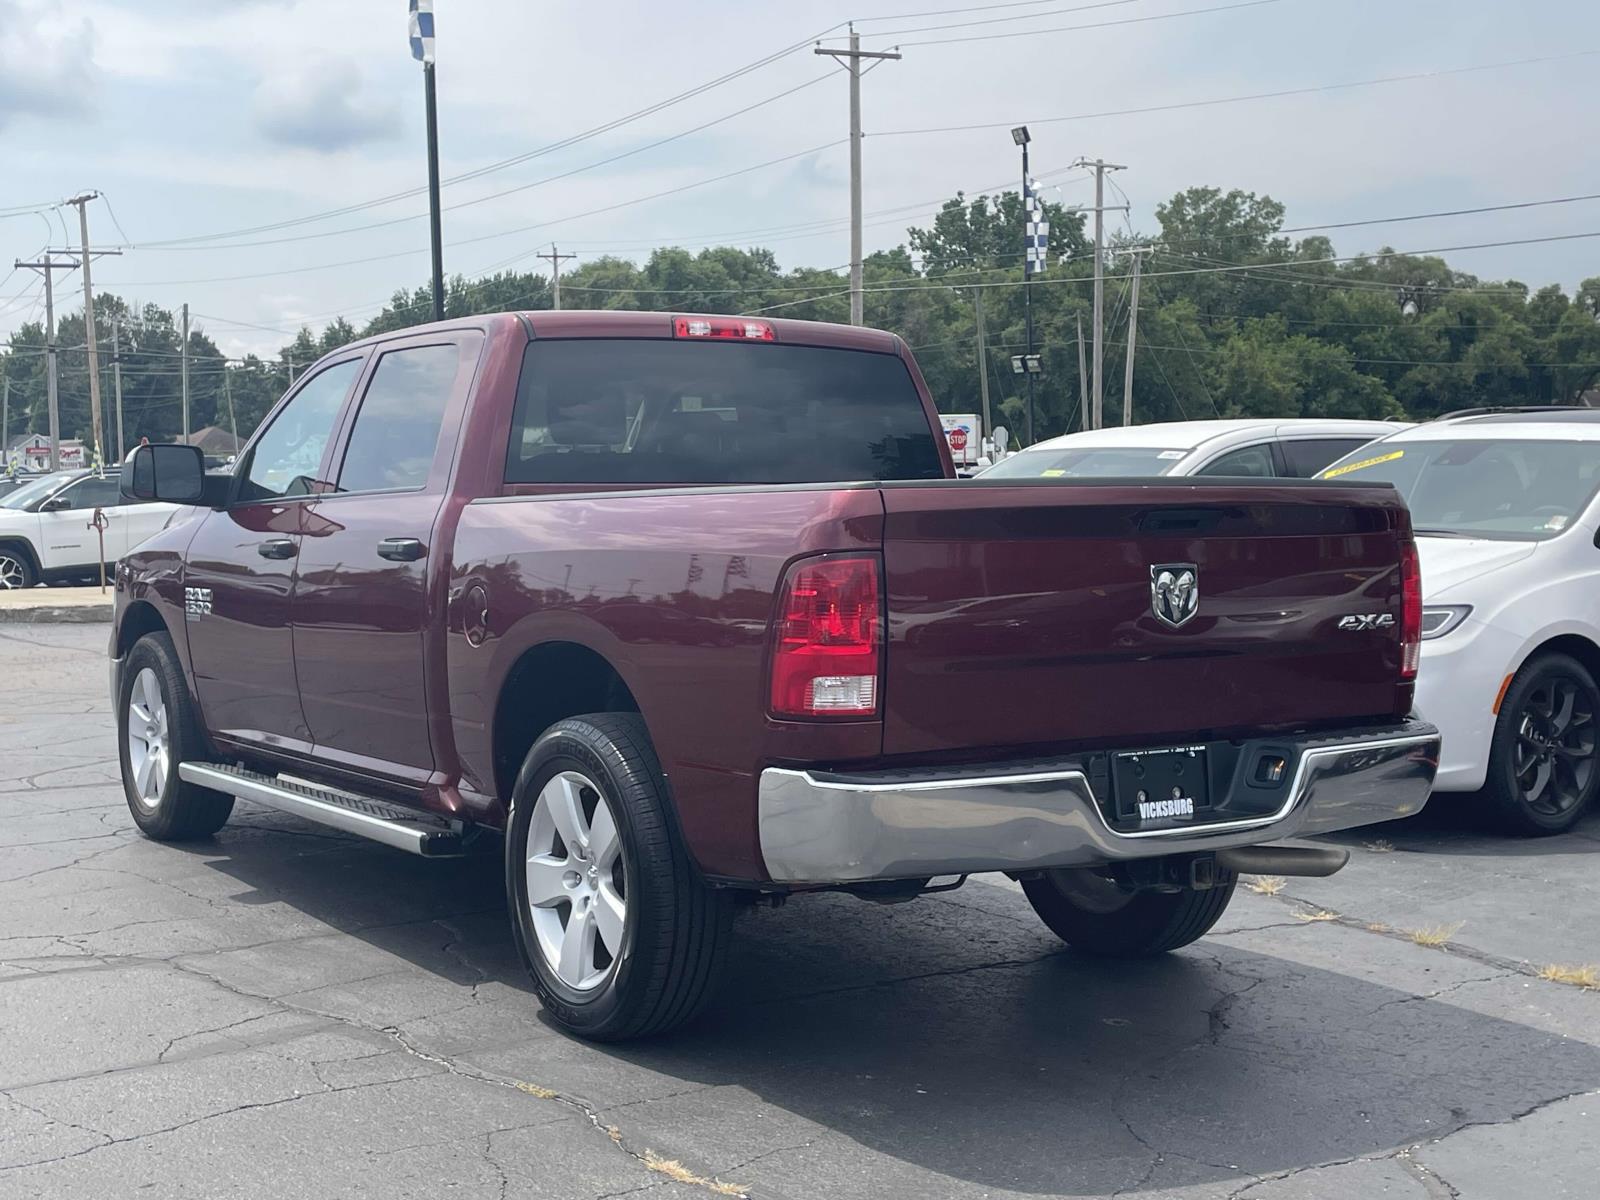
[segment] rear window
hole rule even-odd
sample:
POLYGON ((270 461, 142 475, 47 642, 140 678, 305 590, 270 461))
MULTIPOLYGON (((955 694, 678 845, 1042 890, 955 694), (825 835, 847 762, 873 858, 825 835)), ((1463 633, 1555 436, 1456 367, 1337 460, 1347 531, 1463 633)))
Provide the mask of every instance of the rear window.
POLYGON ((849 350, 783 345, 611 339, 537 340, 525 352, 505 474, 508 483, 680 484, 789 483, 940 478, 943 474, 933 432, 905 364, 897 356, 849 350))

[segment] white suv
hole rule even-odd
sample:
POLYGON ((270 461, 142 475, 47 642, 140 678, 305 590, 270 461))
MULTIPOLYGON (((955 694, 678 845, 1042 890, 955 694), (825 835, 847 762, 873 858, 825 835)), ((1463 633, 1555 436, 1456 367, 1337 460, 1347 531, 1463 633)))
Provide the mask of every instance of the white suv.
POLYGON ((1394 483, 1411 509, 1421 559, 1425 609, 1416 707, 1444 736, 1435 792, 1478 791, 1506 827, 1525 834, 1552 834, 1571 828, 1593 803, 1600 779, 1600 685, 1600 411, 1585 409, 1511 409, 1455 413, 1372 444, 1324 470, 1320 478, 1394 483))
POLYGON ((130 503, 120 497, 116 472, 70 471, 42 476, 0 498, 0 589, 25 588, 40 582, 55 582, 96 576, 100 558, 99 536, 91 524, 96 507, 106 514, 104 560, 109 566, 163 527, 179 506, 162 503, 130 503))

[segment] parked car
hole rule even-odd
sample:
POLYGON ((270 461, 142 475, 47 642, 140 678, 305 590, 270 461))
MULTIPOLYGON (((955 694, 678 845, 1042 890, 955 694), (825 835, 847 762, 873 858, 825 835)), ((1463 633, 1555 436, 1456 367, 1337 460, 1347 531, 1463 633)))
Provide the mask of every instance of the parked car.
POLYGON ((118 477, 80 469, 39 476, 0 499, 0 589, 27 588, 41 582, 61 582, 97 576, 100 563, 100 537, 90 523, 95 508, 102 509, 108 522, 104 533, 105 562, 109 566, 162 527, 178 509, 171 504, 130 502, 119 494, 118 477))
POLYGON ((1286 419, 1235 419, 1162 423, 1090 430, 1049 439, 1012 455, 981 473, 980 477, 1021 479, 1160 476, 1226 476, 1256 478, 1311 478, 1330 463, 1369 442, 1406 427, 1404 423, 1360 420, 1286 419))
POLYGON ((1324 471, 1325 479, 1393 482, 1410 506, 1421 555, 1424 601, 1418 709, 1444 733, 1443 756, 1435 786, 1439 792, 1482 792, 1492 811, 1514 832, 1537 835, 1569 830, 1594 803, 1600 783, 1600 686, 1600 500, 1600 411, 1582 408, 1466 412, 1429 422, 1369 446, 1324 471))
POLYGON ((1437 732, 1410 717, 1420 600, 1409 521, 1392 487, 1223 480, 1126 485, 957 481, 927 387, 902 340, 883 332, 815 323, 619 312, 504 313, 401 331, 345 346, 312 367, 266 419, 230 477, 206 477, 193 447, 141 446, 121 476, 129 494, 196 505, 122 563, 111 646, 122 780, 134 822, 159 841, 214 833, 240 796, 424 855, 460 854, 486 830, 502 832, 514 938, 550 1015, 572 1032, 611 1040, 668 1028, 694 1014, 711 990, 738 902, 827 888, 893 901, 978 871, 1010 873, 1051 930, 1088 953, 1159 954, 1202 937, 1226 908, 1240 870, 1316 875, 1341 867, 1346 852, 1267 843, 1394 818, 1423 806, 1436 763, 1437 732))
POLYGON ((4 497, 39 478, 38 474, 30 473, 13 475, 7 474, 0 474, 0 498, 4 497))

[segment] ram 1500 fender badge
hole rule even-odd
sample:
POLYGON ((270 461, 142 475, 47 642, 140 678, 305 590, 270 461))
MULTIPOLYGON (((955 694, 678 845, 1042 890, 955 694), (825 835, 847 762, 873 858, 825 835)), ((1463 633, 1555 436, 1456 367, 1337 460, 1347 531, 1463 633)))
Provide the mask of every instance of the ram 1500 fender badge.
POLYGON ((1395 625, 1395 617, 1390 613, 1348 614, 1339 620, 1337 628, 1342 631, 1360 631, 1389 629, 1395 625))
POLYGON ((185 608, 186 620, 195 621, 212 613, 212 588, 185 587, 185 608))
POLYGON ((1172 627, 1182 626, 1196 614, 1199 600, 1198 569, 1195 564, 1160 564, 1150 566, 1152 613, 1158 620, 1172 627))

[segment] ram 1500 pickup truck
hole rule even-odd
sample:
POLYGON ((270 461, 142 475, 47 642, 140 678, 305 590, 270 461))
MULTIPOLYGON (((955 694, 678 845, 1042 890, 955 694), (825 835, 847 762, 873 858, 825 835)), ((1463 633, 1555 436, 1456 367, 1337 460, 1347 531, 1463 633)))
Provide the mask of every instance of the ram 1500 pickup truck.
POLYGON ((305 373, 258 429, 229 477, 207 476, 191 447, 142 446, 122 471, 127 496, 192 506, 118 566, 112 673, 124 788, 134 821, 156 840, 212 835, 240 797, 426 856, 502 845, 513 936, 548 1012, 577 1034, 611 1040, 667 1029, 693 1015, 714 985, 739 902, 822 888, 897 901, 984 871, 1011 875, 1050 929, 1086 953, 1127 956, 1164 952, 1200 938, 1226 908, 1239 871, 1324 874, 1343 865, 1343 850, 1277 842, 1412 814, 1424 805, 1437 763, 1438 733, 1411 716, 1421 597, 1408 512, 1386 485, 1238 480, 957 481, 926 385, 904 343, 884 332, 804 322, 623 312, 541 312, 478 317, 382 335, 335 351, 305 373))

